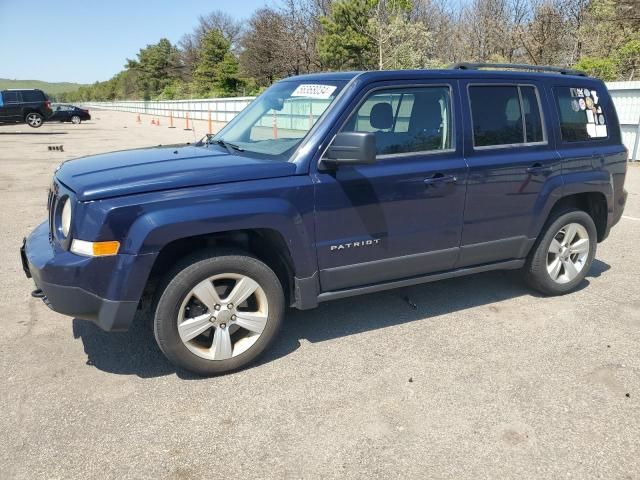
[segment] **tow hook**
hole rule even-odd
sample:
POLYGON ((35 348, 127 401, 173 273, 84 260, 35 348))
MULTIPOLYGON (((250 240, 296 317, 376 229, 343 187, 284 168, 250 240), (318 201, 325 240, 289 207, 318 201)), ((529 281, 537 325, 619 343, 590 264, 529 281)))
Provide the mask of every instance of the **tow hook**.
POLYGON ((40 289, 36 289, 31 292, 31 296, 35 298, 39 298, 41 299, 45 298, 45 296, 44 292, 40 289))

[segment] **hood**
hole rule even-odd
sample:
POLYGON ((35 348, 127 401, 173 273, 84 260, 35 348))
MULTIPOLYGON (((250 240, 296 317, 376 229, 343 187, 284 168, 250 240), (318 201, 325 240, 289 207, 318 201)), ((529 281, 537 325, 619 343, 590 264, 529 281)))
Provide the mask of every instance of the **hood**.
POLYGON ((251 158, 240 155, 233 155, 216 146, 204 146, 180 145, 128 150, 90 156, 64 162, 56 173, 56 178, 76 193, 78 200, 85 201, 125 195, 179 188, 248 180, 254 180, 287 176, 295 174, 296 168, 295 164, 279 161, 251 158))

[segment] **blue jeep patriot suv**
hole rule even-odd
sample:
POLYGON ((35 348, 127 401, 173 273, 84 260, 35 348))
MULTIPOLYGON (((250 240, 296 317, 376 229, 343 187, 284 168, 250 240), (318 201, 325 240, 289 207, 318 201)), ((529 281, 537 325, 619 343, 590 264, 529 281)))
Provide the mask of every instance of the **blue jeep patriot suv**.
POLYGON ((496 269, 519 269, 530 286, 550 296, 570 292, 585 278, 597 248, 620 218, 627 198, 623 185, 628 161, 614 107, 603 82, 573 71, 539 67, 525 71, 487 70, 473 64, 461 64, 447 70, 312 74, 285 79, 273 85, 219 132, 195 144, 122 151, 67 161, 55 172, 48 200, 48 219, 31 233, 21 249, 24 268, 38 288, 33 292, 56 312, 93 321, 106 330, 127 330, 137 310, 152 311, 156 341, 166 356, 177 365, 206 376, 245 367, 269 346, 280 327, 286 306, 309 310, 324 301, 496 269))

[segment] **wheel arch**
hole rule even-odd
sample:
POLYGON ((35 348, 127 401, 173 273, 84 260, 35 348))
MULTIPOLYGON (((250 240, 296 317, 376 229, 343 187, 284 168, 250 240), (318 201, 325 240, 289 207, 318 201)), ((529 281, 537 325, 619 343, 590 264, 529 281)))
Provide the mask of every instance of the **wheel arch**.
POLYGON ((278 230, 267 228, 254 228, 250 229, 235 230, 188 236, 171 241, 161 248, 151 269, 143 294, 143 301, 151 301, 159 283, 165 275, 178 261, 197 250, 234 248, 242 251, 259 259, 274 271, 282 286, 286 300, 290 305, 295 299, 294 290, 295 265, 290 251, 283 235, 278 230))
POLYGON ((553 206, 548 217, 550 218, 559 212, 571 209, 578 209, 584 211, 591 216, 596 227, 598 243, 606 238, 607 232, 607 223, 608 205, 607 198, 603 192, 599 191, 586 191, 579 193, 574 193, 560 198, 553 206))

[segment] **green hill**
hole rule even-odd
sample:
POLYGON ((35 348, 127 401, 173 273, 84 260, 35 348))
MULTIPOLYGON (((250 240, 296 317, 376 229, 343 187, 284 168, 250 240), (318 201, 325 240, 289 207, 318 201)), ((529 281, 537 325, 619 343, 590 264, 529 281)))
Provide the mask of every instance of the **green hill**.
POLYGON ((68 82, 63 82, 55 83, 36 80, 16 80, 0 78, 0 90, 4 89, 27 88, 36 88, 41 90, 50 95, 55 95, 64 92, 73 92, 85 84, 81 84, 68 82))

